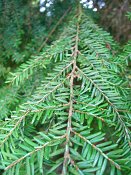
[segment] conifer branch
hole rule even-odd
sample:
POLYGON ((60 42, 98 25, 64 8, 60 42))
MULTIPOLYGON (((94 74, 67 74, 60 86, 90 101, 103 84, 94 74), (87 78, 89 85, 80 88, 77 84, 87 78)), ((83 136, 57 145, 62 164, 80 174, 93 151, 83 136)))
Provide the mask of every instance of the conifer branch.
POLYGON ((125 124, 119 113, 117 109, 114 105, 110 100, 108 97, 96 83, 90 78, 80 69, 76 66, 76 68, 80 74, 81 74, 89 81, 94 85, 94 88, 95 86, 97 90, 98 88, 98 90, 102 95, 104 98, 109 104, 112 108, 115 113, 117 114, 118 118, 118 119, 120 122, 124 130, 126 137, 128 143, 130 148, 131 148, 131 141, 130 143, 131 138, 130 140, 129 130, 125 124))
POLYGON ((44 101, 45 101, 46 98, 51 94, 57 90, 60 86, 64 84, 67 79, 69 79, 70 75, 66 77, 62 82, 57 85, 50 91, 48 92, 50 93, 48 93, 42 97, 39 101, 36 102, 36 104, 38 104, 44 101))
POLYGON ((93 144, 87 139, 85 137, 78 133, 73 130, 72 129, 72 133, 73 133, 80 138, 86 142, 90 145, 91 145, 91 147, 95 149, 97 151, 105 158, 118 169, 120 170, 121 168, 118 164, 111 159, 103 152, 102 151, 102 150, 97 147, 97 146, 93 144))
POLYGON ((89 112, 86 112, 78 110, 74 110, 74 112, 79 112, 77 113, 85 114, 90 116, 94 116, 93 117, 98 119, 102 121, 102 122, 106 122, 104 119, 96 115, 88 113, 89 112))
POLYGON ((13 132, 25 118, 28 114, 30 111, 31 110, 27 110, 23 116, 21 117, 20 118, 16 123, 15 125, 6 136, 4 140, 1 142, 0 147, 4 146, 3 145, 8 139, 12 134, 13 132))
POLYGON ((56 139, 50 140, 52 141, 47 142, 41 146, 40 146, 32 151, 28 153, 22 157, 15 161, 5 168, 5 172, 6 171, 11 168, 15 166, 15 165, 19 163, 23 160, 37 152, 49 145, 50 145, 55 142, 64 138, 65 138, 65 135, 63 135, 61 136, 56 139))
POLYGON ((69 103, 66 104, 54 106, 49 106, 42 108, 30 111, 32 112, 30 113, 36 113, 41 112, 47 110, 52 109, 56 110, 62 107, 69 106, 69 103))
MULTIPOLYGON (((75 15, 71 18, 68 25, 62 30, 60 35, 50 46, 44 47, 56 30, 70 10, 68 9, 56 24, 54 28, 49 33, 46 39, 38 49, 41 54, 30 58, 27 62, 23 63, 6 81, 14 85, 7 95, 15 91, 15 86, 19 85, 16 90, 17 93, 21 89, 16 112, 9 112, 18 115, 7 118, 7 121, 1 120, 0 129, 0 143, 1 151, 0 156, 2 160, 0 163, 0 169, 6 170, 5 174, 9 175, 15 173, 19 175, 23 173, 30 175, 37 174, 60 174, 64 175, 71 174, 113 174, 121 172, 129 174, 129 168, 130 134, 129 130, 130 122, 130 118, 127 112, 130 106, 128 98, 129 90, 125 88, 126 84, 119 75, 122 68, 123 72, 125 68, 119 67, 123 63, 124 53, 122 58, 113 55, 112 49, 117 47, 111 37, 94 23, 90 15, 84 14, 81 10, 79 1, 77 0, 75 4, 79 5, 75 15), (32 88, 32 84, 36 83, 39 75, 40 80, 29 96, 29 92, 32 88), (107 48, 106 42, 109 43, 109 48, 107 48)), ((8 105, 12 107, 11 110, 15 111, 14 107, 13 98, 9 95, 10 99, 3 111, 6 117, 9 110, 8 105)), ((4 99, 8 101, 8 98, 2 98, 2 107, 4 99)), ((129 47, 126 54, 129 54, 129 47)))

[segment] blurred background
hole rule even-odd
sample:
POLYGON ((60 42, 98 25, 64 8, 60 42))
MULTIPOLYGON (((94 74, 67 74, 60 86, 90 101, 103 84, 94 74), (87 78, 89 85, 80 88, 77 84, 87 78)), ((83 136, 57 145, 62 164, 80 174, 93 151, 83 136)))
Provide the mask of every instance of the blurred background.
MULTIPOLYGON (((90 9, 97 13, 100 24, 112 34, 116 40, 123 43, 130 39, 131 39, 131 24, 127 18, 127 11, 128 13, 131 9, 130 10, 131 1, 129 0, 111 0, 113 1, 107 0, 80 0, 80 2, 83 6, 86 9, 90 9)), ((63 9, 63 7, 66 8, 71 5, 71 2, 73 5, 73 1, 72 0, 68 0, 64 1, 65 0, 57 1, 56 2, 53 0, 40 0, 40 12, 44 12, 48 15, 46 16, 52 16, 53 14, 52 9, 53 5, 58 6, 61 8, 63 9)), ((60 10, 58 9, 57 9, 58 11, 60 10)))

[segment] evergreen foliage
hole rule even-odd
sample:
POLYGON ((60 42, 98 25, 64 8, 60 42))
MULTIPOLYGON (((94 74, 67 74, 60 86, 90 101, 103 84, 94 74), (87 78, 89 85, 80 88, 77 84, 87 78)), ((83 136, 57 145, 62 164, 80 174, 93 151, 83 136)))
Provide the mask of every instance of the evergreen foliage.
POLYGON ((70 20, 61 29, 61 33, 53 43, 49 46, 45 46, 40 53, 33 56, 24 63, 19 66, 14 72, 11 72, 6 81, 7 85, 2 88, 6 93, 0 102, 1 108, 0 121, 0 169, 4 171, 3 175, 55 175, 59 174, 66 175, 109 175, 128 175, 131 170, 131 144, 130 139, 131 135, 130 130, 130 101, 129 97, 130 93, 127 78, 123 75, 126 68, 126 60, 125 55, 130 54, 129 47, 120 55, 115 52, 118 47, 110 35, 93 22, 92 16, 85 14, 83 9, 79 6, 76 10, 72 12, 70 20))

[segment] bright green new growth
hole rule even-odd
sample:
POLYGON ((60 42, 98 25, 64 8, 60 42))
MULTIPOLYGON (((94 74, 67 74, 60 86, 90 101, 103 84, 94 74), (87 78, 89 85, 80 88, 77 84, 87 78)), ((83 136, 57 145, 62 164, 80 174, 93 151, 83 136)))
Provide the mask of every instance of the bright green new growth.
POLYGON ((33 91, 33 95, 27 99, 27 101, 20 105, 16 112, 12 112, 12 116, 5 121, 1 121, 0 128, 0 146, 1 150, 0 157, 0 168, 5 170, 4 175, 42 175, 55 175, 59 174, 66 175, 112 175, 129 174, 130 170, 130 148, 131 148, 129 127, 130 123, 129 103, 127 99, 130 90, 125 88, 126 82, 122 74, 125 68, 125 63, 122 56, 116 56, 113 52, 114 42, 110 36, 96 25, 90 17, 85 15, 79 7, 73 18, 66 27, 61 35, 51 46, 46 48, 40 56, 31 59, 26 63, 22 64, 19 69, 8 78, 7 82, 17 86, 21 86, 35 74, 40 74, 42 81, 38 84, 37 89, 33 91), (39 72, 40 68, 43 71, 39 72))

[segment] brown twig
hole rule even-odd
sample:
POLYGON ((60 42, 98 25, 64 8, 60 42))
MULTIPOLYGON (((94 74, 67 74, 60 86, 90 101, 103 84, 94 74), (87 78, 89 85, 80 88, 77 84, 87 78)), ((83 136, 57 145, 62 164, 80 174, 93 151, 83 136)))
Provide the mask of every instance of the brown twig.
POLYGON ((74 79, 76 75, 76 59, 78 55, 78 49, 79 33, 80 11, 80 7, 79 10, 78 15, 79 13, 78 20, 76 28, 77 26, 77 28, 75 40, 75 46, 73 47, 74 49, 72 55, 74 61, 73 62, 73 67, 72 71, 70 75, 70 99, 69 103, 70 103, 69 109, 68 120, 66 134, 66 143, 65 147, 64 160, 63 164, 62 175, 66 175, 67 173, 67 169, 68 161, 71 162, 70 154, 69 149, 70 134, 72 130, 72 126, 71 125, 72 121, 73 109, 73 103, 74 93, 73 91, 74 79))

